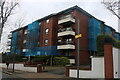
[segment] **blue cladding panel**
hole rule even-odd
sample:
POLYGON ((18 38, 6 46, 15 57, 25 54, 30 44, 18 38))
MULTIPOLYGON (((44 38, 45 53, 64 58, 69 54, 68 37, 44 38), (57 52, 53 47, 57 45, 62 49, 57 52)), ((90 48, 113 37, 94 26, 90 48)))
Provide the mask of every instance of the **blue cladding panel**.
POLYGON ((13 32, 12 34, 11 47, 11 54, 15 53, 20 54, 22 53, 20 49, 20 43, 19 32, 13 32))
POLYGON ((115 33, 114 37, 118 40, 119 40, 119 34, 115 33))
POLYGON ((36 55, 37 51, 36 50, 36 46, 37 48, 39 44, 40 34, 40 26, 38 21, 36 21, 28 25, 28 32, 26 42, 26 48, 27 50, 25 54, 26 56, 29 55, 33 56, 36 55))
POLYGON ((32 54, 29 54, 29 52, 30 50, 26 52, 26 56, 30 56, 39 55, 59 55, 59 53, 57 51, 57 46, 46 46, 44 47, 38 47, 34 50, 30 52, 32 52, 32 54))
POLYGON ((110 35, 111 33, 111 31, 109 27, 108 26, 104 26, 104 30, 105 34, 110 35))
POLYGON ((101 22, 97 20, 94 18, 90 18, 89 21, 88 29, 89 27, 88 31, 89 39, 89 46, 88 50, 93 51, 97 51, 96 46, 96 37, 101 34, 101 22))

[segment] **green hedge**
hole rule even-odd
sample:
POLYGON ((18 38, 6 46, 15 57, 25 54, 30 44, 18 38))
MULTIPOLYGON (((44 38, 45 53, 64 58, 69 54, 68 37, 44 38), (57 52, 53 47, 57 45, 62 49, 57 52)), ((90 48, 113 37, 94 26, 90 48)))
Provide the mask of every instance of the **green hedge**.
POLYGON ((69 64, 69 59, 66 57, 54 57, 53 60, 53 65, 58 66, 64 66, 68 64, 69 64))
POLYGON ((36 57, 35 55, 31 61, 34 62, 46 62, 49 58, 50 60, 50 56, 44 56, 36 55, 36 57))
POLYGON ((120 41, 117 40, 109 35, 100 35, 98 36, 97 37, 97 55, 95 56, 104 56, 104 44, 112 44, 114 47, 119 48, 120 48, 120 41))

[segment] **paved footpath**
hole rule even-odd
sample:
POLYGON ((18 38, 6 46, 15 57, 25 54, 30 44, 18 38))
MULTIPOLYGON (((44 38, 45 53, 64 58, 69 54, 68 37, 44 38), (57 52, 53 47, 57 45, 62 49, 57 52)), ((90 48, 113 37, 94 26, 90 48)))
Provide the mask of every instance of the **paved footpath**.
POLYGON ((13 76, 17 78, 69 78, 64 75, 59 75, 46 72, 37 73, 31 72, 26 72, 17 70, 16 69, 14 73, 10 72, 13 70, 9 69, 8 70, 4 68, 3 68, 2 72, 9 75, 13 76))

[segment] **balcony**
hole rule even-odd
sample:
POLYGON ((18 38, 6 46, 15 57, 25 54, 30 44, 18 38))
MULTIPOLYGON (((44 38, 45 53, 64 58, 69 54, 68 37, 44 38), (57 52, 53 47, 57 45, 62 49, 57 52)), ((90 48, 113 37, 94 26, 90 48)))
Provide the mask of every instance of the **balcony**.
POLYGON ((61 17, 58 22, 58 24, 68 23, 72 23, 70 22, 75 23, 75 20, 73 16, 71 15, 66 15, 68 16, 61 17))
POLYGON ((58 42, 57 50, 58 49, 75 49, 75 47, 74 42, 70 41, 72 42, 58 42))
POLYGON ((10 49, 7 49, 6 52, 10 52, 10 49))
POLYGON ((26 49, 21 50, 24 52, 26 52, 26 49))
POLYGON ((75 45, 68 44, 66 45, 61 45, 57 46, 57 49, 75 49, 75 45))
POLYGON ((24 40, 23 42, 25 45, 26 41, 26 40, 24 40))
POLYGON ((11 47, 12 46, 8 46, 7 49, 10 49, 11 47))
POLYGON ((8 39, 11 39, 12 38, 12 34, 9 34, 8 37, 8 39))
POLYGON ((7 44, 7 46, 10 46, 11 45, 11 41, 8 41, 7 44))
POLYGON ((65 36, 70 35, 75 36, 75 30, 74 32, 73 28, 65 28, 61 29, 61 27, 58 31, 58 37, 63 36, 65 36))
POLYGON ((25 34, 27 34, 28 33, 26 29, 24 33, 25 34))

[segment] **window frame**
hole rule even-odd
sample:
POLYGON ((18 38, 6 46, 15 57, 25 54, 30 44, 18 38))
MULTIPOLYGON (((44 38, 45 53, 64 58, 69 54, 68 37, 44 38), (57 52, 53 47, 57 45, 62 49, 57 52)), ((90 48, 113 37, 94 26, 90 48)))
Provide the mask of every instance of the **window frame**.
POLYGON ((45 30, 45 34, 48 34, 49 33, 49 29, 47 27, 45 30))
POLYGON ((45 39, 44 41, 44 45, 48 45, 48 39, 45 39))

